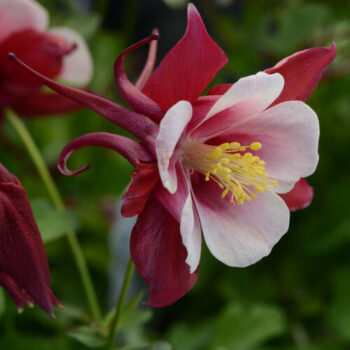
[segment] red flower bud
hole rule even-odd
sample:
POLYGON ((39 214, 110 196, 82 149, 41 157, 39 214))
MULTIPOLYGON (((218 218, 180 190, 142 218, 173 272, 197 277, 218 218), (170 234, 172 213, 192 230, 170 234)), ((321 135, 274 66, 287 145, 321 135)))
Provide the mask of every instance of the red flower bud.
POLYGON ((26 306, 32 306, 34 301, 48 314, 53 317, 52 305, 59 305, 58 301, 52 293, 50 289, 50 282, 48 262, 43 243, 30 205, 25 191, 17 177, 12 174, 0 163, 0 286, 4 288, 10 295, 21 311, 26 306))

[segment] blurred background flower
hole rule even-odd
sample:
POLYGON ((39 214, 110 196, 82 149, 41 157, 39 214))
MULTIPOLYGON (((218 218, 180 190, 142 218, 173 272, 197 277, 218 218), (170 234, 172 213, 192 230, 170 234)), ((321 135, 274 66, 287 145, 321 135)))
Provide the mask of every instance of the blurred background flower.
MULTIPOLYGON (((242 0, 226 1, 201 0, 194 2, 203 17, 209 32, 229 57, 229 62, 215 79, 213 85, 231 82, 241 77, 263 70, 296 51, 315 46, 328 46, 335 40, 338 49, 337 56, 308 102, 319 116, 321 129, 320 162, 316 173, 307 179, 316 191, 312 206, 292 215, 290 230, 269 257, 246 269, 233 269, 220 264, 206 250, 202 260, 201 273, 195 288, 181 300, 168 308, 152 310, 144 307, 125 314, 117 342, 141 349, 140 344, 150 344, 156 339, 164 339, 176 350, 219 349, 310 350, 347 349, 350 345, 350 225, 349 212, 350 180, 349 173, 350 125, 349 78, 350 66, 350 40, 349 1, 315 0, 242 0)), ((74 178, 65 178, 57 173, 56 162, 60 151, 73 138, 97 130, 125 134, 121 129, 88 110, 81 110, 65 118, 54 118, 28 121, 28 126, 49 165, 71 211, 71 217, 55 214, 47 200, 47 196, 18 138, 8 122, 3 123, 0 140, 0 160, 12 172, 18 175, 27 191, 45 243, 51 269, 52 288, 67 308, 56 312, 57 321, 50 320, 38 310, 26 311, 16 318, 16 307, 0 292, 0 348, 27 349, 87 349, 83 342, 99 344, 95 334, 84 330, 68 329, 75 339, 66 336, 67 327, 87 320, 86 308, 73 260, 67 252, 66 242, 62 237, 67 227, 76 226, 86 254, 103 309, 108 310, 107 288, 109 284, 108 236, 114 211, 110 196, 116 202, 129 181, 132 167, 114 152, 96 148, 82 150, 72 157, 69 165, 73 170, 88 162, 92 166, 90 171, 74 178)), ((160 30, 158 62, 182 35, 186 24, 185 4, 173 7, 175 1, 147 0, 110 1, 42 0, 41 4, 49 10, 52 26, 69 26, 84 36, 90 47, 95 65, 92 89, 119 103, 124 103, 116 92, 112 70, 115 58, 125 47, 149 35, 154 26, 160 30)), ((126 66, 127 74, 136 81, 148 52, 146 46, 131 54, 126 66)), ((138 302, 129 303, 129 311, 138 302)))

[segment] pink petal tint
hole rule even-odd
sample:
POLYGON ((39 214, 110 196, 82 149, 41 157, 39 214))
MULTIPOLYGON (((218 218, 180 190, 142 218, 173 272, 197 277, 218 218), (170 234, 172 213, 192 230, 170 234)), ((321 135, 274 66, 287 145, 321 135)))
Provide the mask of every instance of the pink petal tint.
POLYGON ((91 94, 61 85, 37 73, 18 59, 12 56, 22 68, 55 91, 93 110, 132 133, 141 142, 129 141, 120 136, 103 133, 85 135, 73 141, 65 147, 58 163, 62 173, 69 176, 87 170, 87 165, 71 173, 65 164, 74 151, 85 146, 101 146, 111 148, 120 153, 136 167, 130 185, 125 193, 122 213, 126 216, 139 215, 131 236, 131 255, 136 267, 150 288, 149 305, 160 307, 171 304, 184 295, 194 284, 198 274, 202 240, 201 230, 208 248, 217 259, 230 266, 244 267, 254 263, 267 255, 288 229, 290 212, 305 207, 312 200, 312 191, 303 178, 313 173, 318 163, 319 124, 315 112, 303 102, 315 87, 335 54, 335 46, 305 50, 288 57, 272 68, 254 75, 240 79, 237 83, 213 88, 207 96, 200 96, 215 75, 228 60, 223 52, 209 36, 195 7, 191 3, 188 7, 188 25, 185 35, 167 55, 152 75, 155 58, 157 32, 123 51, 115 63, 114 71, 117 89, 135 111, 130 111, 111 102, 91 94), (140 78, 135 85, 130 82, 122 66, 127 53, 146 43, 150 43, 149 57, 140 78))
POLYGON ((46 255, 39 231, 37 226, 25 191, 18 179, 12 174, 0 163, 0 220, 1 224, 0 233, 0 286, 4 288, 10 295, 18 306, 19 310, 23 310, 25 306, 31 306, 35 302, 47 313, 52 317, 54 317, 52 305, 59 305, 58 301, 52 293, 50 289, 50 284, 49 269, 46 255))
POLYGON ((60 99, 64 106, 58 105, 47 108, 47 101, 43 101, 43 107, 34 103, 27 101, 41 93, 42 84, 7 60, 8 52, 14 52, 31 66, 50 78, 57 78, 76 85, 85 85, 90 81, 92 74, 92 63, 90 54, 84 41, 79 34, 67 28, 54 28, 48 31, 48 13, 40 4, 32 0, 2 0, 0 6, 0 109, 11 107, 28 116, 47 113, 56 114, 77 109, 78 105, 65 100, 61 95, 60 99))

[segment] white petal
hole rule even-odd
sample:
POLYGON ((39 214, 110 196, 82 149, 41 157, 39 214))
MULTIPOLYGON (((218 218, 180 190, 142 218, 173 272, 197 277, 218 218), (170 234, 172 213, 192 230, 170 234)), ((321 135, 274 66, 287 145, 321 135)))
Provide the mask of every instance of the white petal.
POLYGON ((174 171, 169 172, 169 168, 173 163, 173 169, 175 165, 175 161, 171 163, 171 158, 173 157, 176 146, 186 127, 192 116, 192 105, 187 101, 180 101, 168 110, 164 116, 160 124, 160 127, 156 142, 156 151, 160 176, 164 187, 168 189, 171 193, 175 193, 177 189, 176 172, 174 171))
POLYGON ((200 219, 205 240, 210 251, 217 259, 230 266, 243 267, 253 264, 270 253, 271 249, 288 230, 290 214, 288 208, 282 199, 276 193, 261 193, 257 199, 253 199, 249 202, 246 202, 242 205, 231 205, 227 199, 221 199, 220 192, 209 188, 217 185, 212 184, 208 186, 194 186, 195 203, 200 219))
POLYGON ((252 141, 258 141, 262 143, 262 149, 256 152, 259 157, 266 162, 266 169, 270 177, 278 180, 280 187, 276 189, 277 192, 282 193, 288 192, 301 177, 306 177, 310 175, 315 171, 318 161, 319 122, 316 113, 308 106, 304 102, 298 101, 288 101, 277 105, 235 126, 234 132, 238 134, 249 134, 253 136, 252 141))
POLYGON ((283 76, 277 73, 273 74, 267 74, 262 72, 257 73, 257 74, 242 78, 229 89, 212 107, 201 123, 222 111, 235 105, 238 103, 245 101, 245 110, 246 114, 251 115, 262 111, 270 105, 279 96, 283 89, 284 83, 283 76))
POLYGON ((183 243, 187 250, 188 256, 187 254, 186 262, 190 267, 190 273, 193 273, 197 268, 199 264, 201 252, 201 232, 200 225, 197 213, 193 207, 193 202, 192 198, 191 193, 189 193, 184 205, 181 217, 180 228, 183 243))
POLYGON ((75 31, 69 28, 63 27, 50 28, 50 32, 66 39, 69 43, 76 44, 77 48, 73 52, 63 58, 63 65, 60 73, 58 79, 62 80, 68 83, 81 86, 89 83, 92 77, 93 71, 93 64, 89 49, 88 48, 85 41, 81 35, 75 31))
POLYGON ((0 42, 7 38, 10 35, 17 31, 25 29, 35 29, 41 31, 45 30, 48 25, 49 19, 47 10, 34 0, 0 0, 0 42))

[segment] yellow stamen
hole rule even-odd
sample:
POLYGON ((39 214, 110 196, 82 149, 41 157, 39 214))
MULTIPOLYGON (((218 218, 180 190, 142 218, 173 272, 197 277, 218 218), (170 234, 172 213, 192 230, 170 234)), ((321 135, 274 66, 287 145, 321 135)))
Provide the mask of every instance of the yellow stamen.
POLYGON ((242 145, 238 142, 224 143, 218 146, 213 146, 193 141, 190 141, 183 146, 183 159, 185 164, 190 168, 204 175, 206 181, 213 180, 222 190, 221 198, 225 198, 230 191, 230 203, 242 205, 246 201, 250 201, 257 198, 257 194, 265 191, 270 192, 271 188, 278 187, 277 181, 269 178, 265 166, 267 164, 256 155, 245 151, 249 149, 256 152, 262 148, 261 142, 253 142, 249 145, 242 145))
POLYGON ((250 148, 253 150, 260 150, 262 148, 262 144, 259 142, 253 142, 252 144, 251 142, 250 148))

